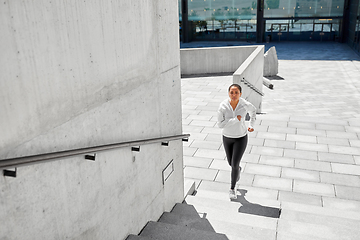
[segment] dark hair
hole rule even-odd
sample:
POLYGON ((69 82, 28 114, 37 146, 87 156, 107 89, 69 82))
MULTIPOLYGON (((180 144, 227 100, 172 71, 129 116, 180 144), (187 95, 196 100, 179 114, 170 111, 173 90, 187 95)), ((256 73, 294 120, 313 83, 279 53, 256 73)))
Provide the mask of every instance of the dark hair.
POLYGON ((234 84, 230 85, 230 86, 228 90, 229 93, 231 88, 231 87, 235 87, 239 89, 240 93, 242 92, 242 89, 240 85, 238 84, 234 84))

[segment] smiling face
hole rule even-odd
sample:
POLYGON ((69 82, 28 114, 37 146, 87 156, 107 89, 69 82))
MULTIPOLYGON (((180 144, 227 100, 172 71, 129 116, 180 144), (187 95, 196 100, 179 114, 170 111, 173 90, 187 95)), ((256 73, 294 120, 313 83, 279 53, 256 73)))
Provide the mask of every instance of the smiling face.
POLYGON ((229 93, 228 93, 231 100, 232 101, 237 101, 235 102, 239 101, 240 96, 241 98, 242 93, 241 93, 239 88, 235 86, 231 86, 229 90, 229 93))

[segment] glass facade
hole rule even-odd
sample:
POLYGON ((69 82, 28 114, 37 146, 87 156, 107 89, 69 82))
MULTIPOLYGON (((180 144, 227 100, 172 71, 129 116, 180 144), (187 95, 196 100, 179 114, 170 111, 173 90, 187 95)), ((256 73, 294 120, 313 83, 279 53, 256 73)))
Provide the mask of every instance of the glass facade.
POLYGON ((256 1, 240 0, 188 0, 188 21, 190 22, 193 36, 191 37, 197 40, 207 39, 212 40, 227 39, 236 40, 255 40, 256 36, 256 14, 257 10, 256 1))
POLYGON ((360 51, 360 2, 359 5, 357 15, 356 25, 355 34, 354 45, 354 49, 358 51, 359 53, 360 51))
MULTIPOLYGON (((336 41, 339 39, 344 9, 344 0, 264 0, 263 13, 261 19, 263 26, 263 31, 260 35, 263 41, 290 41, 294 40, 309 41, 336 41)), ((257 18, 257 0, 187 0, 188 12, 188 21, 189 31, 191 40, 224 40, 257 41, 257 36, 256 28, 259 21, 257 18)), ((181 8, 181 0, 179 0, 180 22, 182 21, 181 8)))
POLYGON ((315 18, 323 17, 327 18, 334 17, 339 17, 343 16, 344 0, 283 0, 264 0, 264 18, 286 18, 309 17, 317 17, 315 18))

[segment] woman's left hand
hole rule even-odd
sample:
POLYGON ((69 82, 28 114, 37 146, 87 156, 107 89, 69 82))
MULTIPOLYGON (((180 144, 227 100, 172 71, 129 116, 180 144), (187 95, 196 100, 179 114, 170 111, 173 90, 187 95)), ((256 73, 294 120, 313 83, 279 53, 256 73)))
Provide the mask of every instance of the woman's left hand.
POLYGON ((249 126, 248 130, 249 132, 253 132, 254 130, 254 128, 250 128, 249 126))

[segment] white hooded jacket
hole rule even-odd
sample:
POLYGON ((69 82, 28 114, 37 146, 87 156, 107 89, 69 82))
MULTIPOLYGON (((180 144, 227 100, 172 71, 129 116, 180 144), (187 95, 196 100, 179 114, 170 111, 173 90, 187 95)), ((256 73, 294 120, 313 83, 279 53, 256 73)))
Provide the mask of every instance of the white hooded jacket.
POLYGON ((242 137, 246 135, 248 130, 245 124, 245 118, 247 113, 249 113, 250 119, 249 127, 252 129, 256 119, 256 108, 251 103, 241 97, 234 111, 230 103, 230 99, 227 99, 221 102, 218 111, 218 127, 223 129, 222 134, 226 137, 233 138, 237 138, 242 137), (240 122, 237 117, 238 115, 242 116, 240 122))

